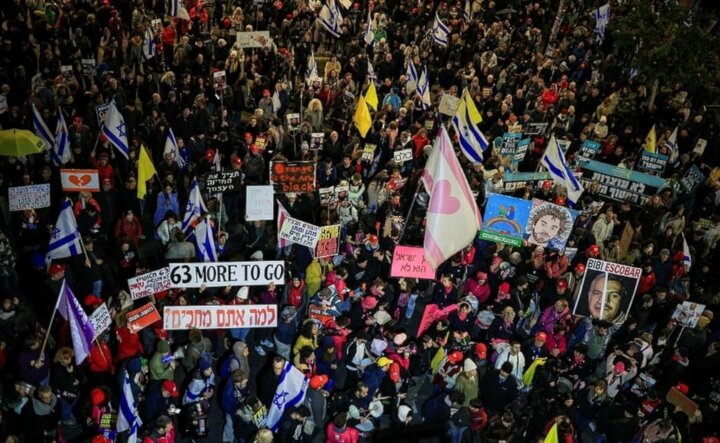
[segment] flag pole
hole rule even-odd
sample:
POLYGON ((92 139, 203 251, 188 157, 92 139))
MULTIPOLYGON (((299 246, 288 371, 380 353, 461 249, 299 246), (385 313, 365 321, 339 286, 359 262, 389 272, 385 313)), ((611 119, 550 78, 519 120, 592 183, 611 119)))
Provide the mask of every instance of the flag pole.
POLYGON ((44 338, 39 354, 39 359, 44 359, 44 351, 46 347, 53 322, 57 312, 60 302, 60 300, 65 288, 66 282, 63 278, 63 283, 55 305, 52 313, 50 321, 46 330, 45 338, 44 338))
POLYGON ((409 208, 403 224, 402 229, 398 238, 397 244, 401 243, 403 238, 406 231, 407 224, 410 217, 422 185, 422 180, 418 179, 418 183, 409 208))

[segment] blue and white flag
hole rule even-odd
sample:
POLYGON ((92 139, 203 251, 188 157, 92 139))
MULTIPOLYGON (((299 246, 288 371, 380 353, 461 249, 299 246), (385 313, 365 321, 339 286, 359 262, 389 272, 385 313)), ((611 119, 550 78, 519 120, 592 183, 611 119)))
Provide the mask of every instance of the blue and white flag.
POLYGON ((595 31, 598 42, 603 42, 605 35, 605 31, 610 18, 610 2, 594 10, 594 15, 596 23, 595 26, 595 31))
POLYGON ((56 223, 52 231, 47 254, 46 255, 46 263, 48 264, 54 259, 60 259, 78 255, 83 253, 81 238, 74 215, 72 205, 70 200, 66 199, 62 207, 56 223))
POLYGON ((55 140, 52 156, 52 160, 56 166, 62 166, 71 160, 72 156, 69 137, 69 132, 61 109, 58 107, 57 123, 56 127, 55 140))
POLYGON ((194 234, 195 232, 195 238, 199 259, 204 262, 218 262, 218 256, 212 229, 207 219, 204 219, 195 226, 194 234))
POLYGON ((191 20, 188 12, 180 0, 169 0, 169 6, 168 15, 171 16, 176 17, 180 19, 187 20, 191 20))
POLYGON ((318 74, 317 64, 314 55, 314 51, 311 51, 311 54, 308 59, 306 72, 305 73, 305 78, 307 86, 311 86, 315 80, 320 78, 318 74))
POLYGON ((35 134, 44 142, 46 146, 46 150, 51 150, 54 146, 55 141, 53 136, 49 129, 45 123, 40 113, 36 107, 34 103, 32 103, 32 118, 34 130, 35 134))
POLYGON ((372 64, 369 55, 367 59, 368 67, 367 72, 367 76, 369 80, 375 80, 377 79, 377 75, 372 64))
POLYGON ((683 233, 682 235, 683 239, 683 262, 685 269, 686 272, 690 272, 692 263, 692 260, 689 246, 683 233))
POLYGON ((287 361, 283 370, 280 376, 277 388, 267 415, 266 423, 268 428, 274 432, 278 430, 283 413, 287 409, 301 405, 303 403, 308 387, 308 378, 297 368, 287 361))
POLYGON ((90 353, 93 347, 94 329, 93 325, 89 320, 86 314, 65 279, 63 281, 57 304, 57 309, 61 316, 69 323, 76 364, 80 365, 90 353))
POLYGON ((469 22, 473 20, 472 13, 472 0, 466 0, 463 16, 465 20, 469 22))
POLYGON ((423 109, 428 110, 432 104, 429 91, 430 91, 429 78, 426 65, 417 84, 417 96, 421 101, 423 109))
POLYGON ((374 41, 374 33, 372 29, 372 24, 371 13, 369 9, 368 12, 366 28, 364 34, 364 40, 367 45, 372 45, 374 41))
POLYGON ((441 21, 436 12, 436 14, 432 29, 432 35, 434 42, 444 47, 448 45, 449 40, 448 40, 450 32, 446 25, 441 21))
POLYGON ((452 122, 457 132, 461 150, 470 161, 474 163, 481 163, 483 160, 483 152, 488 148, 488 144, 487 140, 480 130, 478 124, 482 121, 482 117, 478 110, 467 89, 465 89, 459 103, 458 108, 452 122))
POLYGON ((105 119, 101 131, 108 139, 120 152, 126 159, 129 158, 129 147, 127 139, 127 129, 122 115, 120 111, 117 107, 113 99, 109 104, 105 119))
POLYGON ((319 21, 331 35, 337 38, 342 34, 341 26, 343 19, 339 9, 334 0, 328 0, 326 4, 322 7, 318 16, 319 21))
POLYGON ((199 217, 207 213, 207 209, 204 203, 197 181, 193 179, 185 212, 182 224, 182 231, 186 234, 194 228, 193 226, 199 217))
POLYGON ((584 190, 583 186, 573 174, 566 162, 565 157, 561 149, 554 136, 552 136, 548 144, 544 154, 540 162, 546 167, 555 181, 563 183, 567 191, 567 199, 573 207, 576 204, 584 190))
POLYGON ((152 29, 149 25, 145 31, 144 36, 142 52, 143 58, 146 61, 152 58, 156 55, 155 36, 152 29))
POLYGON ((171 154, 175 163, 182 169, 185 165, 185 160, 182 156, 177 145, 177 141, 171 128, 168 131, 168 135, 166 140, 163 155, 171 154))
POLYGON ((406 73, 407 83, 406 81, 407 93, 409 94, 415 91, 417 87, 418 80, 419 80, 417 71, 412 59, 410 59, 407 68, 406 73))
POLYGON ((118 414, 116 429, 118 433, 129 431, 128 436, 127 443, 138 443, 138 430, 143 424, 140 418, 136 407, 137 403, 133 396, 130 378, 126 370, 125 370, 118 414))
POLYGON ((664 144, 670 151, 669 161, 672 165, 674 163, 679 155, 679 149, 677 141, 678 127, 676 126, 669 138, 665 140, 664 144))

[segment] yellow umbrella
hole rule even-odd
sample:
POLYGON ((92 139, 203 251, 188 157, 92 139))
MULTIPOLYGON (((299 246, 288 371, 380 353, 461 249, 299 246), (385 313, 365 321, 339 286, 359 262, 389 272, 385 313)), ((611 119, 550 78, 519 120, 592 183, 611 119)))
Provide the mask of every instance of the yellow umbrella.
POLYGON ((42 153, 45 145, 43 141, 30 131, 18 129, 9 129, 0 131, 0 156, 16 156, 16 157, 42 153))

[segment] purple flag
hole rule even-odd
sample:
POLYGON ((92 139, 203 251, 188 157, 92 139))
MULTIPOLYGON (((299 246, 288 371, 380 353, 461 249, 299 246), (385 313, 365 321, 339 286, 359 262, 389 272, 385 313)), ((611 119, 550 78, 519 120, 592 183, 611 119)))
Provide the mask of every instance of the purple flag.
POLYGON ((87 316, 67 283, 63 282, 57 306, 59 313, 70 323, 71 335, 75 356, 75 360, 78 365, 85 359, 92 349, 92 343, 94 336, 94 329, 87 316))

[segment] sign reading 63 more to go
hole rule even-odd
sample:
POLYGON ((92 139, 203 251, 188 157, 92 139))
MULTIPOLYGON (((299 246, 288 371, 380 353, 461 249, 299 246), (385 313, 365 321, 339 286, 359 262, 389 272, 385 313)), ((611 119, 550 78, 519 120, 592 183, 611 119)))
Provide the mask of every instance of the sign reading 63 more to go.
POLYGON ((240 286, 263 286, 271 283, 280 284, 285 284, 285 261, 248 261, 250 262, 177 263, 169 265, 171 288, 198 288, 202 286, 211 287, 240 286))

